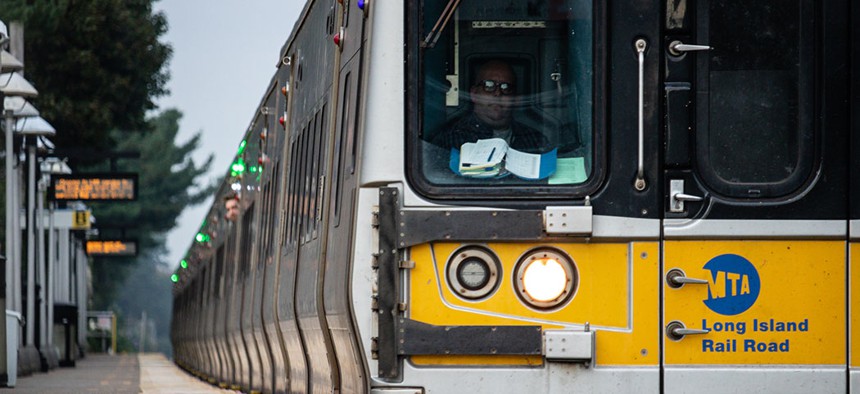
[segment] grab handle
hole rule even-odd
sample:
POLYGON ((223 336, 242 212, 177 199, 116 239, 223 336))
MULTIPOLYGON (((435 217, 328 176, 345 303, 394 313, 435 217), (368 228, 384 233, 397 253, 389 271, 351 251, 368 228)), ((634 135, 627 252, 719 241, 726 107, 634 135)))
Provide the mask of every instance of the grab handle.
POLYGON ((640 191, 644 190, 646 186, 644 170, 644 77, 645 51, 647 47, 647 42, 641 38, 635 41, 635 47, 638 57, 639 74, 638 75, 638 167, 634 186, 635 190, 640 191))
POLYGON ((668 49, 670 53, 675 56, 682 56, 685 52, 698 51, 707 51, 713 49, 712 47, 706 45, 686 44, 677 40, 670 43, 668 49))

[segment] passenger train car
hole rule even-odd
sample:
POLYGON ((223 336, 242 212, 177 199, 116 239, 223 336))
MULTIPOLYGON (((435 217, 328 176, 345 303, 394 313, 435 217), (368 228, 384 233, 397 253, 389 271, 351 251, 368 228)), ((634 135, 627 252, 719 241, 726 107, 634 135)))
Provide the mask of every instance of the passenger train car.
POLYGON ((204 223, 175 276, 172 333, 176 363, 210 382, 250 393, 468 393, 689 392, 860 393, 860 129, 857 116, 860 111, 860 6, 848 0, 665 0, 310 0, 277 58, 277 67, 204 223), (238 217, 226 209, 238 202, 238 217))

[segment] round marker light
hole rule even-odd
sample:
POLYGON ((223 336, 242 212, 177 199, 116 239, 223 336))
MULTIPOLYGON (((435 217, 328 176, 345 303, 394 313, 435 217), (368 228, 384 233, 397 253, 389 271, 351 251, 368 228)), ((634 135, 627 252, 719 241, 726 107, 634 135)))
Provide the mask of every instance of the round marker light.
POLYGON ((359 9, 364 10, 365 10, 365 6, 366 7, 369 0, 358 0, 357 5, 359 9))
POLYGON ((344 38, 345 40, 345 31, 343 27, 340 27, 339 32, 333 36, 333 41, 336 46, 341 49, 342 49, 343 43, 344 38))
POLYGON ((453 293, 462 298, 469 300, 476 300, 488 297, 497 289, 501 278, 501 265, 498 259, 492 251, 482 246, 470 245, 459 249, 452 254, 447 263, 446 274, 449 286, 453 293))
POLYGON ((518 262, 515 272, 514 285, 519 298, 528 305, 540 309, 551 309, 559 306, 570 300, 578 284, 576 270, 572 261, 562 252, 552 249, 538 249, 527 254, 518 262))
POLYGON ((210 237, 208 234, 201 232, 200 232, 195 236, 195 240, 199 243, 205 243, 210 241, 210 237))

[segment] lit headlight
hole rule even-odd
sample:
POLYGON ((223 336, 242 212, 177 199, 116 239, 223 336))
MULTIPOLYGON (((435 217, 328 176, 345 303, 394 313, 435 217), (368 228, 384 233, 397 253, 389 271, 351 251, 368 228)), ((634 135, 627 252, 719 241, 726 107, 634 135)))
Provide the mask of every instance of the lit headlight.
POLYGON ((550 309, 563 304, 571 298, 577 285, 577 274, 573 262, 564 253, 551 249, 540 249, 527 253, 517 264, 514 280, 514 286, 519 297, 530 306, 541 309, 550 309))
POLYGON ((471 245, 458 249, 449 259, 446 270, 448 283, 454 293, 461 297, 472 300, 485 297, 491 293, 497 288, 500 281, 500 263, 494 254, 484 247, 471 245))

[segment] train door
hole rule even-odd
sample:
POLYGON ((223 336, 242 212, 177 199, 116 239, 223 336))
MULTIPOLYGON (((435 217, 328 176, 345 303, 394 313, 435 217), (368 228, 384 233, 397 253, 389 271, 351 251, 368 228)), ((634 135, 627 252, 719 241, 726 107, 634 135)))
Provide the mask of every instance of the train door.
POLYGON ((218 382, 223 383, 232 381, 233 360, 228 346, 226 340, 226 323, 227 315, 226 300, 227 298, 225 292, 229 269, 225 265, 225 257, 226 246, 222 243, 217 248, 215 256, 217 271, 215 311, 215 318, 213 324, 213 333, 217 351, 221 358, 221 368, 217 376, 218 382))
POLYGON ((284 71, 280 69, 273 80, 273 92, 268 96, 263 110, 266 115, 261 137, 265 146, 262 164, 262 172, 266 185, 263 196, 266 205, 265 216, 266 223, 263 227, 265 233, 264 244, 261 248, 261 255, 265 260, 265 281, 263 295, 263 312, 264 331, 269 345, 271 374, 264 377, 267 385, 271 385, 270 392, 286 392, 288 364, 284 350, 282 338, 278 329, 277 307, 280 278, 277 241, 283 218, 279 213, 280 205, 277 197, 283 195, 281 189, 282 157, 285 135, 282 128, 278 123, 278 119, 283 113, 284 96, 281 92, 280 80, 284 71))
POLYGON ((255 241, 249 251, 254 268, 252 312, 252 334, 259 353, 259 374, 260 380, 254 382, 261 392, 272 392, 271 384, 272 368, 271 343, 265 330, 267 321, 264 312, 270 298, 266 295, 272 289, 273 272, 267 258, 266 249, 268 242, 271 214, 269 203, 269 197, 271 193, 271 181, 266 140, 268 117, 267 103, 273 95, 275 86, 270 86, 269 92, 259 108, 259 114, 252 123, 251 130, 247 140, 249 144, 257 144, 259 152, 257 158, 257 165, 252 165, 248 168, 249 172, 248 176, 255 178, 258 189, 255 215, 259 219, 253 224, 256 228, 254 235, 255 241))
POLYGON ((847 347, 847 241, 848 43, 848 1, 699 1, 669 0, 666 4, 661 50, 663 59, 663 109, 665 122, 663 260, 662 264, 663 384, 665 392, 846 392, 847 347))
POLYGON ((251 257, 252 243, 255 238, 254 229, 254 222, 255 212, 253 198, 247 193, 242 197, 252 201, 242 213, 241 224, 238 262, 241 266, 237 287, 240 294, 239 315, 241 319, 239 323, 241 340, 244 344, 248 362, 243 378, 248 380, 242 382, 243 386, 247 384, 248 390, 254 390, 261 380, 259 351, 254 336, 253 318, 254 304, 254 280, 256 273, 256 267, 251 257))
POLYGON ((357 345, 358 339, 353 323, 352 299, 349 286, 352 269, 352 255, 354 235, 355 200, 358 181, 357 171, 358 127, 362 102, 362 69, 365 17, 364 7, 353 1, 343 1, 340 22, 343 36, 336 89, 336 99, 334 131, 329 145, 331 150, 330 169, 326 179, 327 203, 319 208, 327 211, 327 235, 323 299, 327 323, 338 365, 340 392, 362 393, 367 391, 367 373, 362 361, 361 352, 357 345))
POLYGON ((233 361, 233 367, 228 381, 233 383, 233 387, 240 387, 247 382, 248 361, 247 354, 241 336, 240 322, 241 318, 241 302, 242 288, 240 279, 242 267, 237 256, 239 223, 230 223, 227 227, 227 237, 225 241, 226 249, 226 265, 228 270, 225 287, 225 306, 226 310, 225 317, 225 340, 230 353, 230 357, 233 361))
MULTIPOLYGON (((325 171, 329 160, 328 144, 331 125, 333 76, 336 57, 332 41, 337 29, 337 10, 340 5, 336 1, 314 2, 305 12, 302 22, 303 28, 289 45, 293 71, 289 101, 290 109, 288 150, 290 157, 289 177, 286 194, 288 198, 286 246, 281 257, 294 280, 293 302, 295 321, 289 324, 295 324, 304 352, 304 364, 293 363, 294 354, 290 352, 290 365, 297 374, 290 373, 291 384, 295 391, 325 393, 337 391, 339 375, 336 358, 326 320, 322 296, 325 265, 325 220, 322 205, 325 189, 325 171)), ((285 337, 296 334, 284 332, 285 337)))
POLYGON ((214 260, 210 257, 203 262, 205 267, 202 273, 204 284, 203 297, 202 301, 203 303, 201 313, 202 317, 201 321, 202 327, 202 341, 205 353, 207 354, 208 359, 203 370, 204 374, 207 379, 212 379, 215 375, 220 367, 220 361, 213 345, 212 336, 213 308, 212 308, 214 277, 214 260))
POLYGON ((298 60, 300 53, 293 52, 289 55, 285 54, 282 62, 285 66, 279 71, 285 87, 286 99, 278 108, 284 112, 282 116, 285 133, 281 157, 284 161, 283 188, 279 194, 283 199, 278 202, 283 217, 280 232, 277 252, 279 269, 276 302, 278 325, 278 332, 282 339, 286 371, 284 375, 285 380, 276 382, 276 391, 297 392, 307 391, 307 364, 303 343, 299 334, 295 310, 297 237, 298 205, 298 170, 303 158, 298 137, 302 130, 302 126, 294 121, 295 117, 294 92, 298 86, 298 60))

